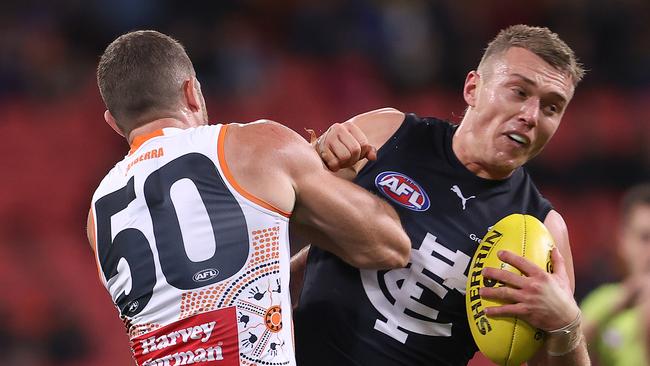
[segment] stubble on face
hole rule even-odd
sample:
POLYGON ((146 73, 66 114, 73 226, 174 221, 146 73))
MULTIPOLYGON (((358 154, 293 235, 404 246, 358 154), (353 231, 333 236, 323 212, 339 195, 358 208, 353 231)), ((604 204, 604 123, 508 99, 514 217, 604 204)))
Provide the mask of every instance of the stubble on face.
POLYGON ((573 93, 573 83, 568 74, 556 69, 528 50, 514 47, 503 54, 493 56, 481 65, 476 73, 475 104, 468 109, 468 114, 461 124, 459 132, 469 135, 466 142, 466 161, 461 160, 469 169, 480 176, 495 179, 506 178, 515 170, 540 152, 556 131, 567 104, 573 93), (549 105, 558 111, 550 113, 549 105))

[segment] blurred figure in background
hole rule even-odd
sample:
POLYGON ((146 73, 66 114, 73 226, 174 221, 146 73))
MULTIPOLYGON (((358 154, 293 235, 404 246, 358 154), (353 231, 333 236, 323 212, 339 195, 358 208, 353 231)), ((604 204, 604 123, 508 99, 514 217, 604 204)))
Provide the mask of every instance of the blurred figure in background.
MULTIPOLYGON (((525 23, 549 26, 571 45, 590 70, 564 117, 560 130, 542 154, 527 164, 538 187, 556 204, 570 228, 578 300, 598 285, 618 278, 614 266, 605 266, 611 256, 610 222, 616 222, 622 188, 650 178, 650 67, 650 47, 638 47, 650 43, 650 22, 640 14, 650 14, 650 1, 569 1, 526 2, 506 0, 497 8, 490 2, 412 0, 404 1, 344 1, 338 0, 193 2, 142 0, 99 1, 93 2, 4 1, 0 13, 3 26, 0 59, 0 131, 4 137, 0 161, 3 171, 0 202, 0 301, 7 311, 2 319, 18 324, 2 330, 13 342, 0 344, 0 354, 12 346, 36 350, 26 338, 39 338, 40 328, 22 326, 33 301, 62 302, 74 313, 89 348, 80 365, 109 366, 132 364, 123 326, 116 322, 112 301, 97 284, 96 269, 78 224, 86 218, 88 199, 105 172, 124 156, 124 142, 106 128, 87 128, 105 110, 94 79, 98 56, 117 35, 133 29, 155 28, 179 38, 192 56, 209 109, 217 112, 220 121, 244 121, 269 116, 301 132, 305 126, 322 132, 334 121, 385 105, 459 122, 465 104, 458 91, 468 69, 473 68, 489 37, 508 24, 525 23), (17 219, 25 222, 33 241, 26 242, 16 228, 17 219), (427 60, 430 70, 422 70, 422 60, 427 60)), ((51 361, 40 351, 35 365, 44 366, 51 361)), ((26 362, 10 362, 3 358, 0 364, 26 366, 26 362)), ((64 361, 53 362, 58 366, 69 366, 64 361)))
POLYGON ((619 241, 618 252, 627 272, 625 278, 619 283, 602 285, 587 296, 582 303, 585 336, 588 342, 591 355, 601 365, 616 365, 620 366, 639 365, 649 365, 650 357, 650 182, 633 187, 624 195, 621 205, 621 221, 618 235, 619 241))

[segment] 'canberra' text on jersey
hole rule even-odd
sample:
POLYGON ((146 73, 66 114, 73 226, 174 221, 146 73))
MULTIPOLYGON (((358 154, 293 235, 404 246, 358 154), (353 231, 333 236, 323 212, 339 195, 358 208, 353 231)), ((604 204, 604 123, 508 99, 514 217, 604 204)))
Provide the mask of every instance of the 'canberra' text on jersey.
POLYGON ((381 195, 396 208, 412 243, 410 263, 404 268, 385 271, 361 270, 351 267, 329 253, 314 247, 310 249, 304 284, 298 308, 295 312, 296 349, 298 364, 311 366, 350 365, 465 365, 477 350, 468 327, 464 301, 465 287, 470 260, 480 241, 491 225, 512 212, 530 214, 543 221, 551 206, 539 193, 523 168, 518 169, 509 179, 496 181, 479 178, 464 167, 452 151, 452 138, 456 127, 434 118, 419 118, 409 113, 396 133, 379 150, 377 160, 366 165, 356 178, 356 183, 381 195))

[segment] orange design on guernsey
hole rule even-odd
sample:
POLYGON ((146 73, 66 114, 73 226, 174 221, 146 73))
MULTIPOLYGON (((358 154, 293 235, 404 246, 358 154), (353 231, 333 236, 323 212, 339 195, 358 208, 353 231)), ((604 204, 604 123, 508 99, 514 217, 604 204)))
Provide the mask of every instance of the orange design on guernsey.
MULTIPOLYGON (((279 270, 279 265, 275 264, 264 268, 255 272, 251 273, 251 278, 247 278, 232 286, 233 280, 226 281, 201 290, 182 294, 179 319, 183 319, 204 312, 214 310, 218 308, 218 303, 223 300, 223 306, 229 306, 235 303, 234 296, 241 287, 252 281, 261 274, 279 270), (230 290, 227 295, 223 297, 224 293, 230 286, 230 290)), ((279 260, 279 227, 272 227, 267 229, 255 230, 252 232, 253 238, 251 249, 251 254, 245 269, 255 268, 264 262, 270 262, 279 260)))
MULTIPOLYGON (((236 328, 238 328, 239 362, 242 366, 259 366, 267 356, 276 356, 289 341, 285 339, 282 332, 283 326, 281 293, 285 293, 286 289, 281 292, 280 253, 280 225, 263 228, 257 228, 249 232, 250 238, 249 258, 238 275, 208 287, 185 292, 181 295, 180 310, 177 322, 212 312, 217 312, 234 307, 236 328)), ((145 333, 150 329, 160 326, 156 324, 143 324, 129 332, 131 340, 145 333)), ((288 359, 271 363, 285 366, 289 364, 288 359)))
POLYGON ((281 307, 276 305, 268 309, 265 315, 265 319, 266 325, 269 330, 273 332, 279 332, 282 328, 282 320, 281 307))
POLYGON ((138 149, 143 143, 152 138, 164 135, 163 131, 164 130, 160 129, 147 134, 139 135, 135 137, 131 143, 129 154, 130 155, 138 149))
POLYGON ((129 338, 131 339, 150 332, 160 328, 162 327, 162 325, 155 323, 147 323, 134 326, 130 327, 125 321, 126 328, 129 329, 129 338))
POLYGON ((278 213, 287 218, 291 216, 291 212, 287 212, 278 208, 248 192, 237 183, 229 168, 225 158, 225 136, 227 132, 228 125, 223 125, 219 133, 218 142, 218 159, 223 171, 225 177, 237 192, 249 200, 267 209, 278 213))

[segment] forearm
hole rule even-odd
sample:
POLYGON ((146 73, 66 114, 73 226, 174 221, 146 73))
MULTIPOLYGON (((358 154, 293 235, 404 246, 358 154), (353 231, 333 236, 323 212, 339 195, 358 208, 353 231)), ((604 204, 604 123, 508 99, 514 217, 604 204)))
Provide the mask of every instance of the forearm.
POLYGON ((410 252, 410 240, 404 231, 395 209, 383 200, 357 185, 334 176, 324 168, 322 162, 310 146, 306 151, 302 145, 300 153, 287 163, 290 167, 290 175, 296 198, 291 220, 306 227, 317 230, 328 240, 316 241, 309 237, 310 242, 338 256, 355 267, 380 269, 400 267, 408 263, 410 252))
POLYGON ((349 202, 350 217, 342 216, 341 220, 346 221, 351 217, 357 216, 360 220, 354 220, 359 223, 352 229, 348 231, 337 230, 331 236, 338 243, 349 243, 345 248, 348 253, 347 257, 350 263, 359 268, 385 269, 405 266, 408 262, 410 250, 410 240, 403 230, 399 217, 393 208, 387 203, 373 194, 360 200, 349 202), (373 214, 371 219, 368 214, 372 212, 378 215, 373 214))
POLYGON ((302 199, 296 207, 292 219, 299 223, 317 231, 328 240, 313 240, 313 235, 309 235, 310 242, 338 256, 350 265, 360 268, 385 269, 404 266, 408 262, 410 251, 410 241, 403 229, 397 213, 389 204, 354 184, 338 180, 329 180, 329 189, 322 189, 323 182, 318 187, 318 192, 300 192, 302 199))

